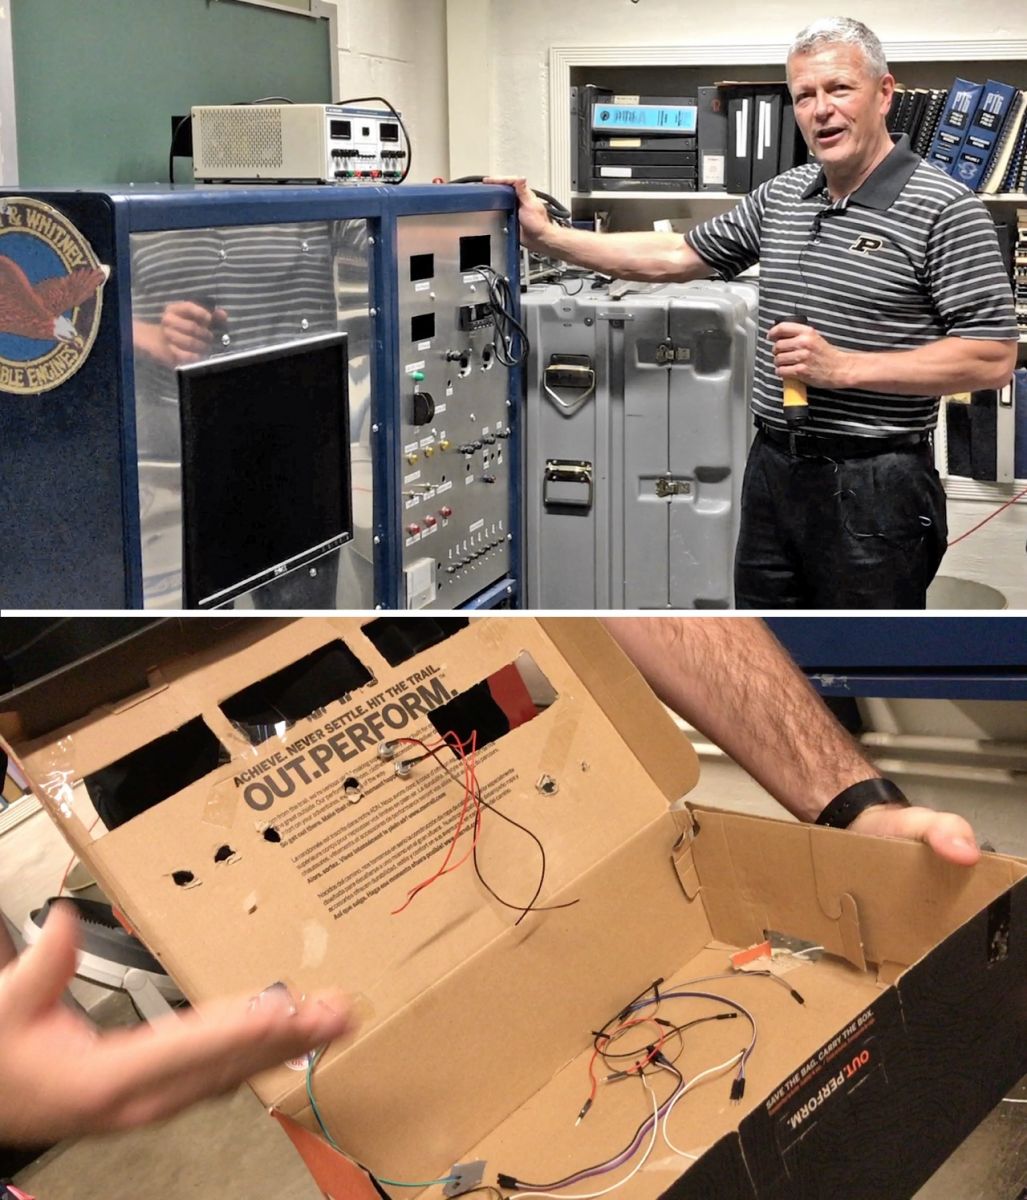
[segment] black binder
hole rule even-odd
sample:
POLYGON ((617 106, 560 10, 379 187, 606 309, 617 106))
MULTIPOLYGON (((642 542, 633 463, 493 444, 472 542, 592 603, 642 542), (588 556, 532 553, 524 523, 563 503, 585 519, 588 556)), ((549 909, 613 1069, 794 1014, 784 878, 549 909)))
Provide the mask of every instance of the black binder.
POLYGON ((727 147, 725 173, 726 190, 730 193, 746 193, 751 189, 752 171, 752 147, 754 123, 755 95, 751 89, 733 88, 728 92, 727 111, 727 147))
POLYGON ((727 93, 714 86, 703 86, 698 88, 697 101, 698 105, 697 124, 701 190, 726 191, 727 117, 727 93))
POLYGON ((778 174, 807 163, 809 155, 805 140, 796 122, 792 103, 786 99, 783 103, 781 117, 780 148, 778 174))
POLYGON ((752 150, 751 189, 755 188, 774 177, 779 170, 782 96, 780 91, 756 94, 755 100, 752 150))

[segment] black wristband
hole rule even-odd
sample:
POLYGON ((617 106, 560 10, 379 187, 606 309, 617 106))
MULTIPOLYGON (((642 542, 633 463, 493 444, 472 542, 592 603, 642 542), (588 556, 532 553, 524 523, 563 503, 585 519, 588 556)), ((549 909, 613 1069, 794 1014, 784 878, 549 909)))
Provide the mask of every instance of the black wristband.
POLYGON ((885 778, 871 778, 854 784, 840 792, 825 807, 816 819, 815 824, 837 828, 847 828, 861 812, 870 807, 886 804, 898 804, 908 808, 910 802, 895 783, 885 778))

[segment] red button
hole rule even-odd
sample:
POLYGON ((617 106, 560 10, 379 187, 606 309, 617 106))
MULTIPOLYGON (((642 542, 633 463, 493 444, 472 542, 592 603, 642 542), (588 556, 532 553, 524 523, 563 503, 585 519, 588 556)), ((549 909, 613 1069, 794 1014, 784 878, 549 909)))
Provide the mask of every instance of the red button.
POLYGON ((381 170, 375 169, 370 172, 371 178, 379 178, 381 175, 381 170))
POLYGON ((424 524, 428 527, 434 527, 437 523, 437 519, 432 515, 426 515, 424 519, 424 524))
POLYGON ((441 516, 445 519, 447 519, 452 516, 452 509, 448 506, 442 506, 439 511, 441 516))
POLYGON ((420 525, 416 523, 412 523, 407 526, 407 533, 411 536, 415 535, 421 532, 420 525))

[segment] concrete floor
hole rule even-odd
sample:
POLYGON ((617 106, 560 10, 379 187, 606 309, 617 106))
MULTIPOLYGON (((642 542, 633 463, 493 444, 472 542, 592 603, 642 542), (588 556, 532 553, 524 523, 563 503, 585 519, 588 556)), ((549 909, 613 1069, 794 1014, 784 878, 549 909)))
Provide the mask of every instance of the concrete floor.
MULTIPOLYGON (((41 1200, 131 1200, 155 1195, 203 1200, 249 1200, 264 1196, 282 1200, 318 1200, 320 1195, 285 1136, 247 1089, 202 1106, 158 1126, 130 1133, 63 1143, 17 1175, 16 1184, 41 1200)), ((1027 1187, 1027 1105, 1002 1103, 916 1196, 916 1200, 1011 1200, 1027 1187)), ((36 888, 35 904, 53 888, 68 858, 62 843, 42 815, 30 821, 40 823, 0 838, 0 884, 6 880, 7 894, 0 885, 0 904, 13 918, 33 899, 25 894, 36 888), (12 893, 12 880, 20 881, 12 893)), ((769 797, 728 760, 704 758, 702 778, 692 797, 697 802, 762 814, 782 815, 769 797)), ((995 848, 1027 857, 1027 822, 1004 823, 1004 838, 995 848)), ((1027 1100, 1027 1078, 1011 1095, 1027 1100)), ((82 992, 88 1002, 95 1002, 96 989, 82 992)))

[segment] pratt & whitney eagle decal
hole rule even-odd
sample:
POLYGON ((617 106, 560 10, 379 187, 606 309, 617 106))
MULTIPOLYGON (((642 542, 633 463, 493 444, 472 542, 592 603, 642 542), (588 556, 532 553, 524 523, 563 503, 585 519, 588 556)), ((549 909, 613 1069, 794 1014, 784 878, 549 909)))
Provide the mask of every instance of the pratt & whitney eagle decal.
POLYGON ((59 211, 31 197, 10 196, 0 199, 0 391, 22 395, 43 393, 61 385, 80 368, 91 350, 100 321, 103 288, 110 270, 99 263, 84 236, 59 211))

